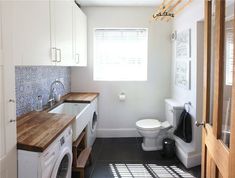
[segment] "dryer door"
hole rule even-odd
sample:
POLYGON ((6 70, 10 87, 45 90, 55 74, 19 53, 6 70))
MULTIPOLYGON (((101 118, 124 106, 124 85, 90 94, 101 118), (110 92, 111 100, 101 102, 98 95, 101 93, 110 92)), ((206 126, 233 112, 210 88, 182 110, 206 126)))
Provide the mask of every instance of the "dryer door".
POLYGON ((98 118, 96 111, 93 113, 93 119, 92 117, 90 128, 91 126, 91 133, 93 133, 96 129, 98 118))
POLYGON ((64 148, 60 153, 55 165, 52 173, 51 178, 70 178, 71 176, 72 157, 72 153, 70 149, 68 148, 64 148))

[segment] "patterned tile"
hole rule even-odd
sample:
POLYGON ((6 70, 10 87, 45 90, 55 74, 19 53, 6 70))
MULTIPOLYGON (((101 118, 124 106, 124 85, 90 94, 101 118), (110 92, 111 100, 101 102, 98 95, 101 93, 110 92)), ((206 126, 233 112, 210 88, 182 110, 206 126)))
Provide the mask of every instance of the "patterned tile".
POLYGON ((49 97, 50 87, 51 83, 57 79, 61 79, 61 77, 65 87, 65 91, 60 85, 55 85, 54 88, 55 86, 57 92, 63 95, 69 93, 71 90, 71 68, 69 67, 56 67, 52 66, 48 67, 35 66, 31 67, 25 66, 18 66, 15 68, 16 88, 16 112, 17 116, 19 116, 35 109, 36 105, 36 100, 38 95, 42 95, 43 101, 43 105, 47 104, 48 99, 49 97))

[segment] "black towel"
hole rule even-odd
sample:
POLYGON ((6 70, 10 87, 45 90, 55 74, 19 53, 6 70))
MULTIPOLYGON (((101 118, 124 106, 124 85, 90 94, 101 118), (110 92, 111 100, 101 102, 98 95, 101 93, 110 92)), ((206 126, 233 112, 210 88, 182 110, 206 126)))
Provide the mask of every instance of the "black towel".
POLYGON ((179 122, 175 131, 174 130, 174 135, 178 136, 180 138, 187 143, 190 143, 192 140, 192 132, 191 117, 189 113, 185 110, 181 113, 180 119, 179 117, 179 122))

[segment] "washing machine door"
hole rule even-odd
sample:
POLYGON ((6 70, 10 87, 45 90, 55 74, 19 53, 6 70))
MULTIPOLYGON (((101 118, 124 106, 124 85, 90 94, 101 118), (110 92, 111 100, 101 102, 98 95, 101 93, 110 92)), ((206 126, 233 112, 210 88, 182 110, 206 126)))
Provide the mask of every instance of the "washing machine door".
POLYGON ((71 178, 71 174, 72 158, 72 153, 70 149, 66 147, 59 153, 59 156, 55 164, 54 168, 52 172, 51 178, 71 178))

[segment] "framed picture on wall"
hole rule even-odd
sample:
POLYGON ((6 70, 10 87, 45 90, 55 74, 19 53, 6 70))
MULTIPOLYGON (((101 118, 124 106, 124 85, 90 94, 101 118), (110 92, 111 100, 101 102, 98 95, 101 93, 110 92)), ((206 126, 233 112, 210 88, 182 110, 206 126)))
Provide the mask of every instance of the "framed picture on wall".
POLYGON ((191 61, 189 60, 184 60, 180 59, 182 60, 176 60, 175 71, 175 85, 179 87, 183 88, 187 90, 190 90, 191 88, 191 61))
POLYGON ((183 31, 177 32, 176 45, 176 58, 190 58, 191 56, 191 29, 188 29, 183 31))

